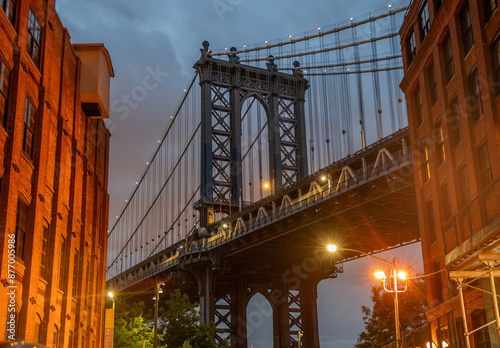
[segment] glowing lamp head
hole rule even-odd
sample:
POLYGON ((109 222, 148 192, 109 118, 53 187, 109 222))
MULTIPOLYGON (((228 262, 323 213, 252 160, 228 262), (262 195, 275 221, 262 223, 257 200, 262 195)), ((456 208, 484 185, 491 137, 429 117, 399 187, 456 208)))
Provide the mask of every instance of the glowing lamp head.
POLYGON ((327 246, 327 250, 330 252, 334 252, 337 251, 337 247, 334 245, 331 244, 327 246))
POLYGON ((398 278, 402 280, 406 280, 406 276, 407 277, 405 272, 403 271, 399 271, 398 274, 398 278))
POLYGON ((226 229, 227 229, 228 225, 227 224, 223 224, 223 228, 226 229))
POLYGON ((265 183, 264 186, 264 188, 268 189, 269 188, 269 184, 267 183, 265 183))
POLYGON ((110 291, 109 290, 108 295, 112 300, 114 298, 114 294, 110 291))
POLYGON ((322 176, 321 180, 324 181, 328 180, 327 179, 326 176, 322 176))
POLYGON ((378 271, 375 273, 375 277, 380 280, 384 280, 386 277, 385 273, 382 271, 378 271))

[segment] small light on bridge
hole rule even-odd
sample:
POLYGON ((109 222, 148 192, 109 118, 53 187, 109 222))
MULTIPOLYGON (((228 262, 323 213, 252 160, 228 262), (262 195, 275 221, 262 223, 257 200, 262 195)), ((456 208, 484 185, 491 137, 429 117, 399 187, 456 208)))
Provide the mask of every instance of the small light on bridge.
POLYGON ((353 21, 353 18, 351 16, 350 21, 353 21))
POLYGON ((268 41, 265 41, 266 46, 268 43, 268 41))
POLYGON ((320 31, 321 29, 319 26, 317 30, 320 31))
POLYGON ((223 224, 223 228, 226 229, 228 228, 228 225, 227 224, 223 224))
POLYGON ((388 8, 391 8, 393 6, 390 4, 389 3, 388 8))
POLYGON ((291 40, 292 36, 292 35, 290 35, 289 37, 291 40))

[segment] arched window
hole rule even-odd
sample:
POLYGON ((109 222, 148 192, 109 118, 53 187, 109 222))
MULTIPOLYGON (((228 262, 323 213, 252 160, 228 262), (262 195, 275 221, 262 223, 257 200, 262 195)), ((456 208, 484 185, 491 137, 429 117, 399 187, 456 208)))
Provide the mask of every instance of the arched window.
POLYGON ((35 316, 35 324, 34 333, 34 337, 37 343, 42 343, 41 340, 41 324, 42 322, 40 317, 37 313, 35 316))
POLYGON ((52 347, 54 348, 58 348, 59 346, 59 330, 57 326, 58 325, 54 325, 53 340, 52 347))

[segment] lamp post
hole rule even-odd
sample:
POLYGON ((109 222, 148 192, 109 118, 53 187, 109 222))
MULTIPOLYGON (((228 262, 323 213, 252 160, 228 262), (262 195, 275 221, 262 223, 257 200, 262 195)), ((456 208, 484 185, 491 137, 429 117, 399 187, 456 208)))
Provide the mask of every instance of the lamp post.
POLYGON ((268 189, 268 195, 271 195, 271 185, 269 183, 265 183, 263 186, 267 191, 268 189))
POLYGON ((107 294, 108 296, 112 301, 112 309, 107 309, 105 310, 104 337, 104 342, 103 347, 106 348, 113 348, 114 330, 115 305, 115 297, 113 292, 109 291, 107 294))
POLYGON ((161 283, 157 283, 155 287, 155 294, 154 301, 155 299, 154 317, 154 337, 153 348, 157 348, 158 325, 158 316, 159 298, 159 294, 162 293, 161 286, 160 288, 161 283))
POLYGON ((385 280, 386 278, 384 271, 377 271, 375 275, 377 279, 381 279, 383 282, 385 291, 394 293, 395 320, 396 340, 396 347, 399 348, 400 346, 400 336, 399 313, 398 292, 402 292, 406 291, 406 287, 403 291, 398 291, 398 283, 397 279, 398 277, 402 280, 406 280, 406 274, 403 272, 397 272, 396 265, 396 258, 393 258, 392 262, 382 259, 362 251, 357 250, 353 249, 343 248, 338 248, 334 245, 328 245, 327 250, 331 252, 340 251, 350 251, 359 253, 367 256, 389 265, 392 267, 393 277, 393 290, 387 289, 385 280))

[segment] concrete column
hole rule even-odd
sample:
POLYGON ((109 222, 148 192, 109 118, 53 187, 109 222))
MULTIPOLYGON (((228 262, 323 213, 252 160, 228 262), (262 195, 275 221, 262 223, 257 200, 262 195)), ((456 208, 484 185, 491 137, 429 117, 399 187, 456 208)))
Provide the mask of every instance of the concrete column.
POLYGON ((214 295, 212 291, 213 286, 212 281, 213 281, 212 276, 211 264, 207 264, 200 267, 198 275, 198 289, 199 299, 201 314, 201 323, 208 323, 215 320, 215 310, 214 295))
POLYGON ((231 312, 231 322, 233 333, 231 336, 231 348, 247 348, 247 329, 246 310, 248 299, 241 279, 235 282, 233 289, 231 291, 231 299, 232 307, 231 312))

